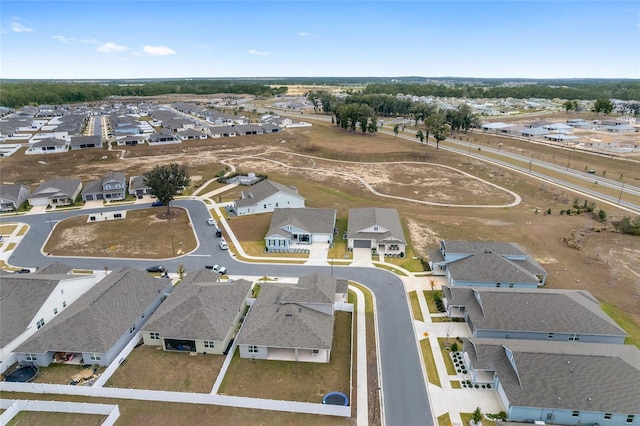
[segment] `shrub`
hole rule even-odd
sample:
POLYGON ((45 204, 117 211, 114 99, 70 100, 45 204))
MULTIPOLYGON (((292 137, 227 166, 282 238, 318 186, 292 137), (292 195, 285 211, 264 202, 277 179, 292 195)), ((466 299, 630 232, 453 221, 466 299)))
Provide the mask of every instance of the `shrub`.
POLYGON ((457 352, 458 350, 458 346, 456 342, 454 342, 451 346, 452 353, 453 352, 457 352))

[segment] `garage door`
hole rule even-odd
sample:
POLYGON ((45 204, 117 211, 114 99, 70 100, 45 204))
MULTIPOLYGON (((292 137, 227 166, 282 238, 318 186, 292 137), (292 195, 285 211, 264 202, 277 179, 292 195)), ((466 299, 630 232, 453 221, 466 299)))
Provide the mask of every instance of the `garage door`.
POLYGON ((93 201, 93 199, 94 199, 92 194, 88 194, 86 195, 85 196, 85 201, 93 201))
POLYGON ((354 248, 371 248, 371 240, 354 240, 354 248))

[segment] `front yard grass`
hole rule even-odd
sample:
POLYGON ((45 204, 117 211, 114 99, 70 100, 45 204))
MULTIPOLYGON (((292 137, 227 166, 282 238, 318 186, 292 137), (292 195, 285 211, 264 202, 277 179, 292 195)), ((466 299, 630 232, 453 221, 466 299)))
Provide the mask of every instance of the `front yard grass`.
POLYGON ((100 426, 108 416, 95 414, 68 413, 54 412, 20 411, 6 426, 47 426, 55 424, 69 426, 100 426))
POLYGON ((445 413, 437 418, 438 422, 438 426, 450 426, 452 425, 449 413, 445 413))
POLYGON ((261 360, 241 359, 238 352, 234 355, 219 392, 221 394, 304 402, 321 403, 323 397, 327 392, 338 391, 350 396, 351 336, 351 313, 345 312, 336 312, 334 327, 334 335, 330 362, 325 364, 304 362, 261 360))
POLYGON ((450 345, 446 345, 447 338, 438 338, 440 348, 446 367, 448 375, 453 375, 457 374, 457 372, 450 356, 450 349, 447 349, 447 346, 451 345, 454 342, 458 343, 459 347, 462 346, 452 337, 448 338, 449 344, 450 345))
POLYGON ((416 291, 412 291, 408 293, 410 294, 409 295, 414 319, 420 321, 424 321, 423 315, 421 310, 416 291))
POLYGON ((422 353, 429 382, 441 388, 441 383, 439 377, 437 368, 435 362, 430 342, 428 338, 423 338, 425 339, 420 340, 420 346, 422 353))
POLYGON ((223 355, 202 354, 192 355, 185 353, 164 351, 158 347, 143 345, 133 350, 126 360, 107 381, 106 386, 110 387, 159 390, 183 392, 209 393, 220 371, 225 358, 223 355))
POLYGON ((442 291, 440 290, 428 291, 430 290, 425 290, 424 292, 424 296, 426 300, 428 308, 430 313, 437 313, 441 312, 437 309, 435 302, 435 296, 437 295, 441 297, 442 295, 442 291))

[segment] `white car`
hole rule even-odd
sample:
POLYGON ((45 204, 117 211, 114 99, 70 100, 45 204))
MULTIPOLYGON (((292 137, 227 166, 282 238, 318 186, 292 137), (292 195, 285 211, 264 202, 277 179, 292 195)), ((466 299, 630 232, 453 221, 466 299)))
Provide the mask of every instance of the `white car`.
POLYGON ((207 223, 210 227, 211 226, 217 225, 217 223, 215 219, 211 218, 210 217, 207 221, 207 223))
POLYGON ((222 239, 219 241, 219 245, 222 250, 227 250, 229 248, 227 243, 226 240, 222 239))
POLYGON ((223 275, 227 273, 227 268, 223 266, 219 265, 214 265, 213 270, 213 271, 218 272, 218 273, 223 275))

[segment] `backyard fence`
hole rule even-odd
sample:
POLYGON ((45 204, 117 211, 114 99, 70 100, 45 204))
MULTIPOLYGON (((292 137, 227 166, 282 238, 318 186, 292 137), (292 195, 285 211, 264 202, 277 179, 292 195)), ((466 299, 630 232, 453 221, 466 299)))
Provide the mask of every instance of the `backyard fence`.
POLYGON ((16 400, 0 399, 0 408, 6 410, 0 416, 0 424, 4 425, 8 424, 11 419, 21 411, 55 412, 60 413, 71 413, 101 415, 108 416, 102 424, 104 426, 110 426, 114 425, 120 414, 118 406, 114 405, 87 403, 48 401, 37 400, 33 401, 27 400, 16 400))

